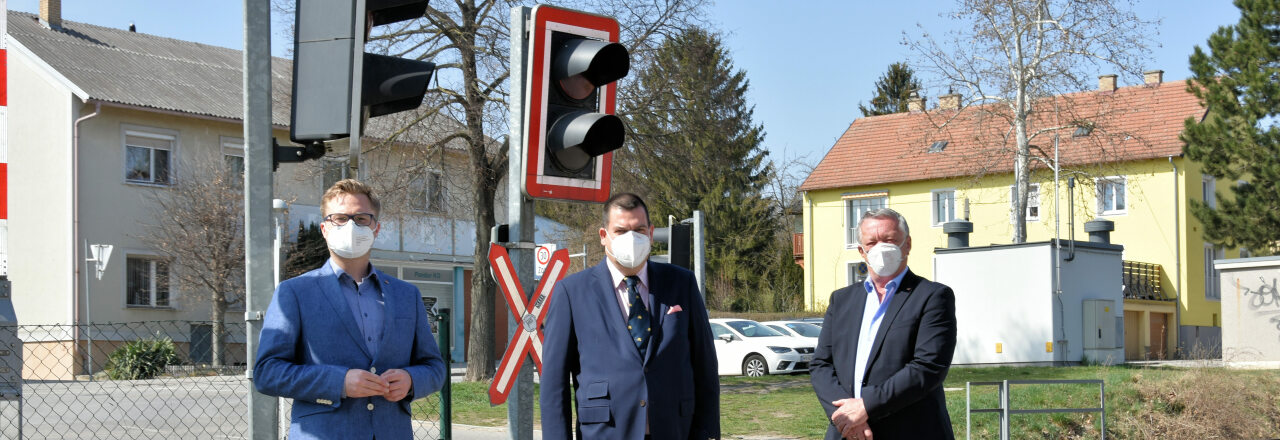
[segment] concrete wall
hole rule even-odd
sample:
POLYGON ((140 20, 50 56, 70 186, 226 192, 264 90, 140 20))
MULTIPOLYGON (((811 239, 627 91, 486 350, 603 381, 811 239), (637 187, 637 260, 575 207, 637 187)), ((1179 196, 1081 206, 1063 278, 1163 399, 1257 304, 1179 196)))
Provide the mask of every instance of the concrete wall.
POLYGON ((1280 289, 1280 256, 1225 260, 1218 260, 1214 263, 1221 272, 1223 314, 1222 329, 1222 357, 1224 361, 1237 364, 1270 363, 1273 368, 1280 367, 1280 289))
POLYGON ((1050 242, 934 250, 934 279, 953 288, 957 299, 958 340, 954 364, 1050 364, 1056 362, 1078 363, 1082 361, 1117 362, 1123 359, 1121 272, 1120 247, 1078 243, 1075 258, 1062 264, 1063 293, 1059 297, 1054 295, 1054 249, 1050 242), (1111 300, 1114 305, 1102 319, 1111 319, 1117 331, 1105 349, 1084 351, 1084 302, 1091 299, 1111 300))

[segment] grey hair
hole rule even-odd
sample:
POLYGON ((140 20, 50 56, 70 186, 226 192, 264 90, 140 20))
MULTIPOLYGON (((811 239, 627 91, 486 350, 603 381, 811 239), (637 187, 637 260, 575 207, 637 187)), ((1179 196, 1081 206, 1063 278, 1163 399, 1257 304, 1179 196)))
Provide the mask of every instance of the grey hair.
POLYGON ((905 244, 905 240, 910 236, 909 228, 905 217, 893 209, 887 208, 880 208, 867 211, 863 213, 858 222, 854 238, 859 247, 862 246, 860 237, 861 233, 861 226, 864 221, 869 218, 876 218, 896 220, 898 229, 904 234, 903 243, 899 243, 899 245, 905 244))

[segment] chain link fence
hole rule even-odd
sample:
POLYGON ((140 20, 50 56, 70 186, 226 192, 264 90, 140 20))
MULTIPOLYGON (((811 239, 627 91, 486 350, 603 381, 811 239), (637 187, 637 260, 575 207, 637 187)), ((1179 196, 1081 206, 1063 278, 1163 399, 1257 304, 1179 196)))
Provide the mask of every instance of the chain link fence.
MULTIPOLYGON (((20 372, 21 392, 16 398, 0 395, 0 438, 47 439, 248 439, 247 396, 251 386, 246 377, 245 324, 202 321, 150 321, 83 325, 38 325, 0 326, 0 348, 10 346, 22 356, 0 356, 0 371, 20 372)), ((414 402, 415 439, 440 439, 440 398, 433 396, 414 402)), ((288 426, 290 399, 281 399, 281 439, 288 426)))

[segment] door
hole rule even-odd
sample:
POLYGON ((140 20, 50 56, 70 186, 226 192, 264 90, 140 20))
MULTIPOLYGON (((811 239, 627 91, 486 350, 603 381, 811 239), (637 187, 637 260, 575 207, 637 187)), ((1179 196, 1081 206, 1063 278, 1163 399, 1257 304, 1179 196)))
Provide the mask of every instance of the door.
POLYGON ((1125 360, 1144 360, 1146 355, 1145 350, 1145 341, 1140 340, 1141 335, 1139 329, 1141 322, 1141 312, 1135 311, 1124 311, 1125 360))
POLYGON ((1149 355, 1151 359, 1166 359, 1166 351, 1168 336, 1168 327, 1167 323, 1168 314, 1160 313, 1152 313, 1150 319, 1150 327, 1151 343, 1149 355))

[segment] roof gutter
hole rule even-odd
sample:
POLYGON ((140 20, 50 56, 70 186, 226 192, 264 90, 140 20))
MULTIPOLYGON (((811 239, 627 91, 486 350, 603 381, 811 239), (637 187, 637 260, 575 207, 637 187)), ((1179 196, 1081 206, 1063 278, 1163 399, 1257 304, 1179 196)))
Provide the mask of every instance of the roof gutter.
POLYGON ((1182 275, 1180 210, 1179 180, 1178 168, 1171 155, 1167 158, 1169 163, 1172 167, 1174 198, 1173 211, 1175 223, 1174 231, 1175 259, 1175 264, 1176 276, 1174 279, 1175 301, 1175 317, 1173 330, 1175 351, 1181 347, 1180 334, 1181 336, 1181 324, 1180 311, 1182 307, 1181 291, 1182 275))

